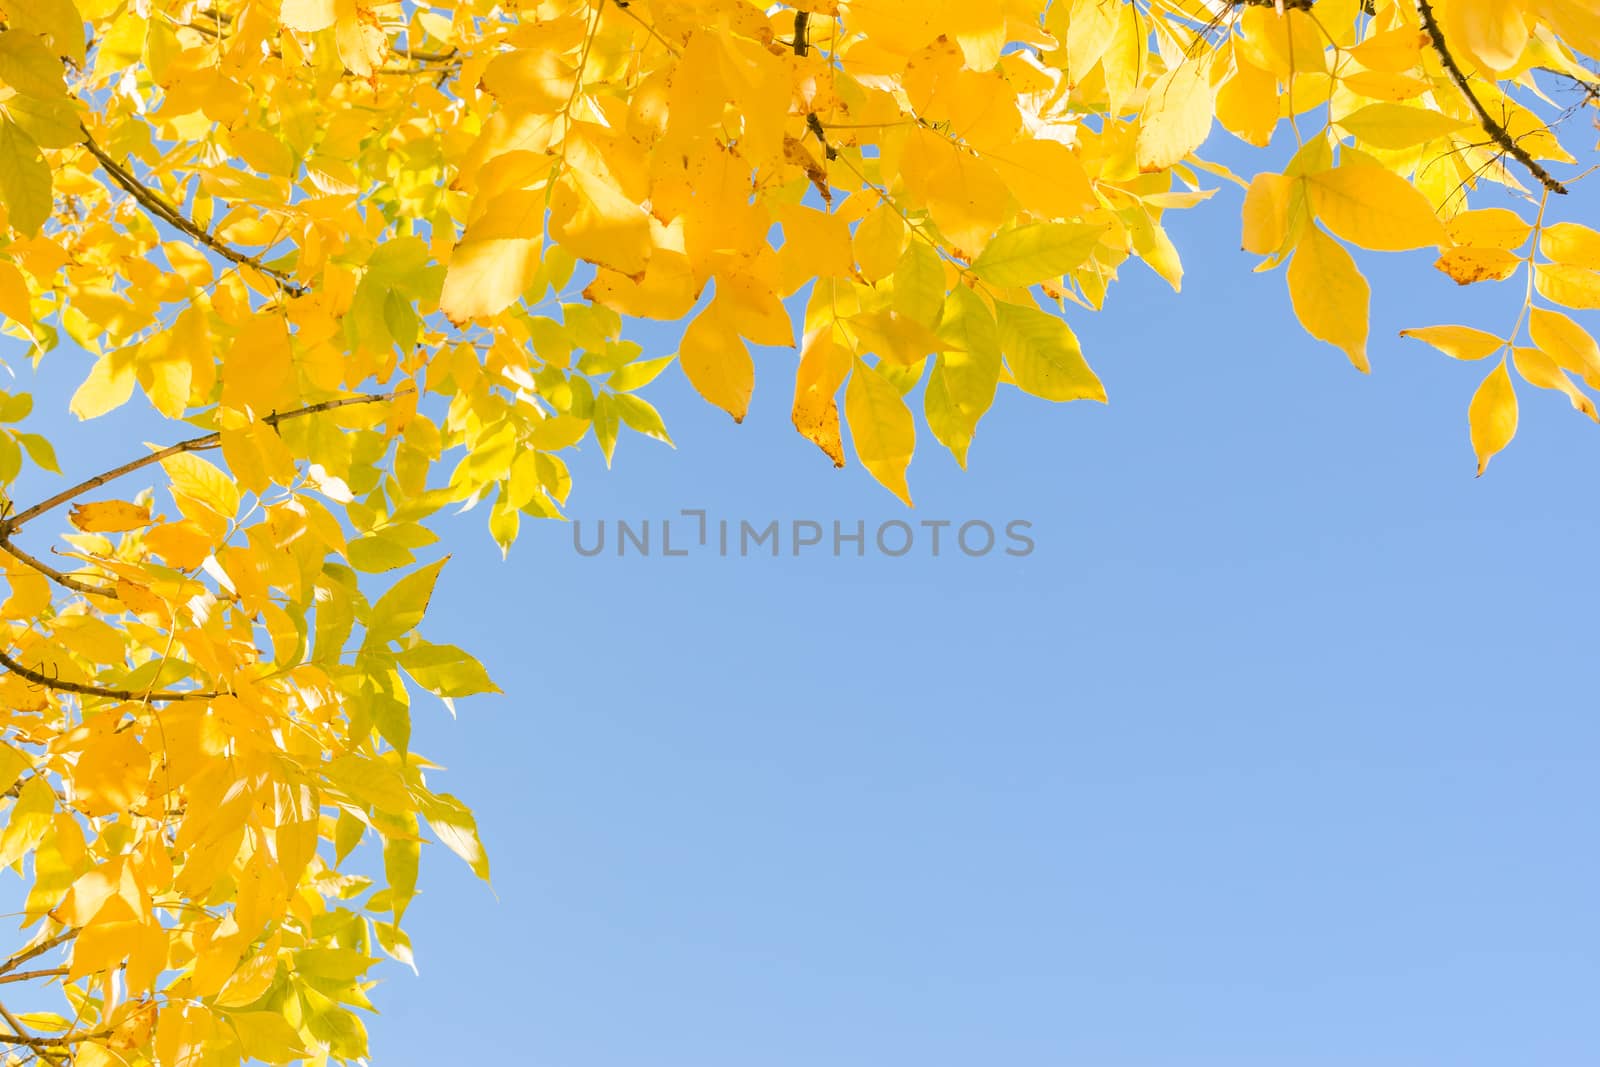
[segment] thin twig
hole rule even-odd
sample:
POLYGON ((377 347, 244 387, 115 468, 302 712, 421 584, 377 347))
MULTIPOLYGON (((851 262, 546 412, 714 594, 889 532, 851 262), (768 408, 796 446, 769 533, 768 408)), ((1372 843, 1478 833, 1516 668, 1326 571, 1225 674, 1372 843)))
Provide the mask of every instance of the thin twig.
MULTIPOLYGON (((114 1030, 106 1029, 99 1031, 90 1032, 84 1031, 72 1032, 53 1037, 41 1037, 24 1034, 10 1035, 0 1034, 0 1044, 19 1045, 41 1050, 40 1055, 51 1058, 53 1062, 60 1062, 52 1058, 57 1054, 54 1050, 70 1045, 101 1040, 113 1036, 114 1030)), ((8 1017, 12 1014, 0 1004, 0 1013, 8 1017)), ((17 1023, 10 1023, 15 1028, 17 1023)))
POLYGON ((18 1036, 15 1040, 0 1034, 0 1041, 23 1044, 33 1048, 36 1056, 60 1067, 61 1062, 55 1053, 43 1051, 50 1044, 34 1037, 31 1033, 4 1005, 0 1005, 0 1013, 18 1036))
POLYGON ((144 184, 100 147, 85 127, 82 145, 96 158, 109 176, 151 214, 233 263, 250 268, 271 279, 291 297, 303 296, 310 290, 296 281, 288 273, 262 264, 259 259, 238 251, 200 227, 144 184))
MULTIPOLYGON (((9 537, 29 521, 85 493, 125 475, 183 453, 209 450, 221 444, 220 432, 212 433, 179 442, 118 466, 70 487, 0 523, 0 537, 9 537)), ((275 412, 260 421, 275 428, 283 422, 350 406, 388 401, 395 398, 395 393, 365 394, 322 402, 281 414, 275 412)))
MULTIPOLYGON (((407 67, 377 67, 372 73, 383 75, 430 75, 442 72, 447 74, 459 70, 462 64, 456 49, 446 53, 420 52, 400 53, 415 61, 414 65, 407 67)), ((225 43, 230 37, 215 28, 198 22, 179 23, 177 28, 192 30, 215 41, 225 43)), ((269 46, 266 53, 277 59, 285 59, 280 48, 269 46)), ((344 75, 354 76, 354 72, 344 67, 344 75)), ((203 12, 197 17, 210 17, 203 12)))
POLYGON ((1447 73, 1455 85, 1466 97, 1477 115, 1484 130, 1503 151, 1519 161, 1548 191, 1566 195, 1568 189, 1548 172, 1526 149, 1522 148, 1501 123, 1493 118, 1471 88, 1467 78, 1450 52, 1429 0, 1416 0, 1416 6, 1424 28, 1447 73))
POLYGON ((39 943, 19 952, 0 964, 0 975, 9 973, 22 964, 43 954, 67 942, 78 934, 77 928, 70 927, 39 943))
POLYGON ((14 974, 0 976, 0 984, 13 983, 41 978, 62 976, 68 973, 68 968, 54 968, 40 970, 19 972, 14 974))
POLYGON ((72 577, 24 551, 11 541, 8 534, 0 533, 0 551, 4 551, 19 562, 67 589, 89 595, 115 598, 115 588, 94 585, 72 577))
POLYGON ((62 680, 24 666, 4 651, 0 649, 0 664, 15 675, 42 687, 56 691, 133 702, 171 702, 215 699, 222 695, 219 691, 187 690, 178 691, 168 690, 146 692, 106 687, 62 680))

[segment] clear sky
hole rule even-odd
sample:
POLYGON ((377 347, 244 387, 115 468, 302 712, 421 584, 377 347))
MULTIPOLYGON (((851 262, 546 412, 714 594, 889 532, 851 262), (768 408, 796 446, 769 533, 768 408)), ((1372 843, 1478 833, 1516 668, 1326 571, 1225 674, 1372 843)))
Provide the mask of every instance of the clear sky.
MULTIPOLYGON (((1514 445, 1475 481, 1465 407, 1487 365, 1457 363, 1396 333, 1403 327, 1457 321, 1503 331, 1521 306, 1522 281, 1463 290, 1426 268, 1428 255, 1362 257, 1377 294, 1370 378, 1293 323, 1281 272, 1258 276, 1237 248, 1237 190, 1173 226, 1190 268, 1181 299, 1133 264, 1103 314, 1070 316, 1113 401, 1056 407, 1004 390, 963 472, 926 437, 911 473, 918 509, 909 515, 859 469, 837 473, 788 426, 792 354, 760 354, 755 405, 743 428, 696 400, 676 371, 653 389, 680 449, 625 437, 612 472, 580 463, 574 517, 656 521, 690 507, 735 520, 1030 520, 1038 547, 1030 557, 758 558, 580 558, 564 525, 530 528, 505 564, 476 524, 440 587, 432 633, 479 651, 508 695, 417 717, 416 747, 450 766, 447 782, 477 807, 495 866, 493 895, 439 849, 410 916, 422 977, 399 971, 379 991, 374 1047, 379 1065, 517 1061, 549 1067, 778 1067, 995 1064, 1118 1067, 1580 1064, 1600 1063, 1600 854, 1594 849, 1600 763, 1592 562, 1600 526, 1600 432, 1555 395, 1522 388, 1523 426, 1514 445)), ((1561 217, 1600 218, 1580 192, 1561 217)), ((648 347, 670 352, 671 335, 640 334, 648 347)))
MULTIPOLYGON (((1464 412, 1485 365, 1455 363, 1396 331, 1453 320, 1499 331, 1515 318, 1522 282, 1459 291, 1418 255, 1361 258, 1377 293, 1370 378, 1293 323, 1281 272, 1257 276, 1237 247, 1236 189, 1173 227, 1190 269, 1181 299, 1134 263, 1103 314, 1070 316, 1113 401, 1056 407, 1004 390, 963 472, 923 434, 909 513, 858 469, 838 473, 788 425, 792 353, 760 352, 755 406, 743 428, 696 399, 675 369, 650 389, 680 448, 626 436, 608 474, 588 445, 571 510, 577 519, 657 520, 694 507, 731 520, 1031 522, 1032 555, 766 558, 580 558, 567 525, 532 526, 504 563, 475 513, 452 523, 454 550, 425 633, 478 652, 508 695, 461 702, 459 720, 419 700, 413 747, 450 768, 437 782, 476 807, 495 868, 492 893, 442 848, 431 848, 409 922, 422 974, 386 966, 371 1030, 378 1067, 517 1062, 547 1067, 1057 1067, 1589 1065, 1600 1061, 1600 876, 1593 557, 1600 527, 1600 432, 1555 395, 1524 388, 1519 438, 1475 481, 1464 412)), ((86 474, 117 440, 108 426, 62 454, 68 474, 86 474)), ((63 353, 49 376, 80 379, 88 360, 63 353)), ((672 333, 640 333, 653 352, 671 351, 672 333)), ((1600 217, 1580 192, 1563 217, 1600 217)))

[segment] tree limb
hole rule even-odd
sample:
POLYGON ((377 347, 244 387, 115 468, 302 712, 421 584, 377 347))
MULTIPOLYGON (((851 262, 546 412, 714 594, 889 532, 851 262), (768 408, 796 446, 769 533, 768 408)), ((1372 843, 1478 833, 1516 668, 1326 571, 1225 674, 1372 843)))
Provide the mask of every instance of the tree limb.
MULTIPOLYGON (((7 539, 29 521, 91 490, 125 475, 183 453, 208 450, 220 446, 221 438, 219 431, 179 442, 118 466, 68 488, 6 520, 0 520, 0 539, 7 539)), ((350 406, 388 401, 395 398, 396 393, 364 394, 322 402, 281 414, 275 412, 260 421, 275 428, 283 422, 350 406)))
POLYGON ((171 690, 139 691, 106 687, 62 680, 24 666, 5 651, 0 650, 0 664, 13 674, 42 687, 56 691, 134 702, 171 702, 214 699, 223 694, 216 691, 192 690, 175 691, 171 690))
POLYGON ((84 127, 83 146, 96 158, 109 176, 151 214, 229 261, 252 269, 271 279, 291 297, 304 296, 310 289, 295 281, 288 273, 266 266, 256 257, 249 256, 233 248, 200 227, 138 179, 101 148, 84 127))
POLYGON ((57 1053, 44 1051, 50 1044, 32 1036, 30 1032, 4 1005, 0 1005, 0 1013, 8 1024, 16 1032, 16 1040, 0 1034, 0 1041, 16 1044, 23 1044, 33 1048, 37 1057, 60 1067, 61 1063, 57 1053))
POLYGON ((0 976, 0 984, 13 983, 41 978, 62 976, 68 973, 68 968, 54 968, 20 972, 13 974, 0 976))
POLYGON ((78 932, 77 928, 69 927, 35 945, 20 951, 0 964, 0 975, 7 974, 20 965, 61 945, 75 937, 78 932))
POLYGON ((1450 79, 1466 97, 1479 119, 1481 127, 1503 151, 1517 160, 1548 190, 1560 194, 1566 194, 1568 189, 1548 172, 1526 149, 1522 148, 1501 123, 1492 117, 1472 89, 1467 78, 1450 52, 1429 0, 1416 0, 1416 6, 1423 26, 1450 79))
POLYGON ((0 533, 0 551, 4 551, 19 562, 67 589, 88 595, 115 597, 114 588, 94 585, 72 577, 26 552, 14 544, 7 533, 0 533))

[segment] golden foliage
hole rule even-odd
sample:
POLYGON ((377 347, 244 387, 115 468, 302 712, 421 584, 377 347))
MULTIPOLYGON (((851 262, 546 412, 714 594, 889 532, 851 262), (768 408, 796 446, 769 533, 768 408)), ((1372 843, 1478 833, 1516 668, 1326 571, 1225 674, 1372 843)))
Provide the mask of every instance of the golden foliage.
MULTIPOLYGON (((1578 174, 1559 122, 1599 102, 1600 21, 1575 0, 1155 0, 809 0, 778 7, 748 0, 458 0, 425 6, 391 0, 0 1, 0 311, 7 336, 52 360, 70 343, 90 357, 66 409, 88 420, 141 398, 175 427, 159 451, 108 459, 97 474, 0 518, 4 823, 0 861, 25 877, 27 943, 0 962, 0 978, 61 986, 70 1014, 9 1018, 0 1044, 53 1063, 195 1065, 361 1059, 370 970, 380 955, 411 961, 404 920, 429 836, 489 876, 469 809, 428 785, 429 762, 410 749, 413 692, 453 699, 495 689, 475 659, 418 634, 441 568, 430 520, 446 506, 484 503, 491 534, 508 548, 524 518, 559 517, 572 485, 562 454, 593 439, 609 463, 623 430, 671 441, 645 390, 674 360, 703 397, 739 421, 748 413, 759 364, 794 361, 794 426, 841 467, 848 454, 904 501, 919 421, 963 465, 1002 389, 1059 402, 1107 398, 1063 312, 1098 309, 1130 258, 1179 287, 1183 269, 1166 214, 1203 204, 1222 182, 1245 186, 1242 246, 1287 277, 1291 306, 1307 330, 1368 368, 1370 286, 1352 252, 1421 250, 1459 284, 1526 283, 1511 330, 1439 325, 1406 332, 1459 360, 1500 358, 1470 403, 1469 425, 1480 474, 1518 425, 1513 373, 1594 418, 1600 350, 1578 313, 1600 308, 1600 234, 1553 212, 1578 174), (1294 139, 1292 159, 1243 181, 1202 155, 1219 130, 1270 152, 1294 139), (647 352, 623 334, 635 318, 684 323, 676 353, 647 352), (70 506, 57 555, 25 545, 70 506), (366 843, 378 853, 357 875, 348 858, 366 843)), ((51 442, 24 428, 33 398, 0 393, 0 484, 10 487, 26 462, 56 471, 51 442)))

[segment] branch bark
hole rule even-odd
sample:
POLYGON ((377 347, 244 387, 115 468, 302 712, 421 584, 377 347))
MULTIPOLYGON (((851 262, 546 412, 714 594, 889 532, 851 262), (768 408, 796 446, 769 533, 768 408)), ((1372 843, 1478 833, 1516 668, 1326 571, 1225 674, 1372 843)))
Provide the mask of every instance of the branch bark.
POLYGON ((24 666, 5 651, 0 650, 0 664, 13 674, 42 687, 56 691, 133 702, 172 702, 215 699, 222 694, 216 691, 196 690, 163 690, 137 691, 62 680, 24 666))
MULTIPOLYGON (((87 479, 70 487, 0 523, 0 539, 8 538, 29 521, 85 493, 125 475, 183 453, 207 450, 221 446, 220 433, 214 432, 176 443, 87 479)), ((281 414, 273 413, 261 421, 274 428, 284 422, 350 406, 388 401, 395 398, 395 393, 364 394, 322 402, 281 414)))
POLYGON ((1522 164, 1545 189, 1558 194, 1567 194, 1568 188, 1555 178, 1525 149, 1520 146, 1503 125, 1493 118, 1471 88, 1469 81, 1450 51, 1429 0, 1416 0, 1416 5, 1423 27, 1452 82, 1466 97, 1476 114, 1483 129, 1502 150, 1522 164))
POLYGON ((77 935, 78 929, 70 927, 37 944, 22 950, 0 964, 0 975, 7 974, 22 964, 43 954, 67 942, 77 935))
POLYGON ((68 968, 53 968, 21 972, 0 976, 0 984, 12 983, 50 977, 64 976, 68 973, 68 968))
POLYGON ((63 587, 83 594, 115 598, 115 590, 105 586, 97 586, 72 577, 21 549, 12 542, 8 534, 0 534, 0 550, 5 552, 24 565, 63 587))
POLYGON ((291 297, 304 296, 309 290, 283 271, 266 266, 256 257, 249 256, 233 248, 200 227, 142 182, 101 148, 85 128, 82 144, 99 162, 108 175, 149 213, 236 265, 248 267, 269 278, 291 297))

